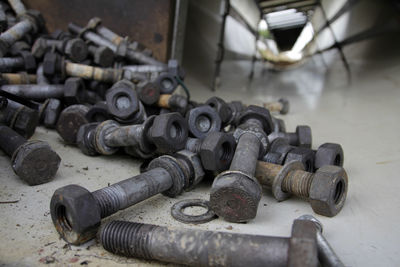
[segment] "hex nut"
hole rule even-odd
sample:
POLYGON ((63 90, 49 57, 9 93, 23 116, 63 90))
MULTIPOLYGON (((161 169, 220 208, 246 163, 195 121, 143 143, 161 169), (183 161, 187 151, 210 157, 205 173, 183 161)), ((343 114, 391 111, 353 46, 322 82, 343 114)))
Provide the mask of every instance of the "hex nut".
POLYGON ((160 93, 163 94, 172 94, 178 85, 178 83, 175 78, 172 74, 167 72, 164 72, 160 74, 155 81, 155 83, 160 89, 160 93))
POLYGON ((35 58, 34 57, 30 52, 24 51, 22 51, 18 54, 23 58, 24 62, 24 67, 27 72, 32 72, 36 71, 36 67, 37 67, 35 58))
POLYGON ((59 118, 57 122, 56 129, 59 134, 67 144, 75 144, 76 142, 77 133, 81 125, 89 123, 85 116, 88 111, 88 107, 81 105, 71 105, 62 111, 59 118))
POLYGON ((342 167, 334 166, 324 166, 316 171, 314 178, 311 183, 309 195, 309 200, 313 210, 318 214, 330 217, 332 217, 339 213, 343 206, 346 199, 348 187, 348 178, 346 172, 342 167))
POLYGON ((137 91, 139 98, 143 104, 147 105, 151 105, 155 104, 159 100, 160 94, 160 90, 157 84, 148 81, 138 86, 137 91))
POLYGON ((86 97, 86 92, 85 85, 82 79, 80 78, 75 77, 71 77, 66 80, 64 86, 64 99, 66 104, 68 105, 81 104, 85 103, 86 97))
POLYGON ((212 132, 204 139, 203 139, 199 153, 202 164, 205 170, 209 170, 219 172, 217 173, 227 170, 229 167, 233 158, 235 152, 236 144, 234 137, 230 134, 219 132, 212 132))
POLYGON ((168 153, 184 149, 188 135, 188 131, 186 121, 179 113, 175 112, 173 113, 162 114, 155 117, 153 124, 150 129, 148 134, 149 138, 155 145, 159 153, 168 153))
POLYGON ((14 171, 19 177, 30 185, 36 185, 45 183, 51 180, 55 175, 59 167, 61 159, 56 152, 53 151, 47 142, 41 141, 29 141, 24 144, 20 146, 14 154, 12 158, 12 166, 14 171))
POLYGON ((296 144, 292 144, 292 145, 296 145, 302 147, 311 148, 312 142, 312 134, 311 129, 309 126, 303 125, 301 125, 296 127, 296 133, 298 137, 298 141, 296 144))
POLYGON ((342 167, 343 165, 344 159, 344 155, 343 150, 340 144, 332 143, 323 143, 317 150, 315 156, 315 169, 318 169, 326 165, 333 165, 342 167))
POLYGON ((190 190, 202 180, 205 174, 201 161, 197 154, 189 151, 187 150, 181 150, 175 154, 176 157, 181 158, 188 162, 188 165, 192 167, 192 172, 193 172, 189 180, 189 183, 185 186, 184 190, 188 191, 189 190, 190 190))
POLYGON ((78 38, 75 38, 70 40, 66 41, 65 50, 65 54, 72 60, 76 62, 81 62, 87 58, 88 53, 88 49, 86 44, 82 39, 78 38))
POLYGON ((78 185, 68 185, 56 190, 51 198, 50 211, 52 220, 58 232, 64 240, 73 245, 79 245, 89 240, 95 236, 101 221, 100 209, 96 200, 90 192, 84 188, 78 185))
POLYGON ((207 105, 204 105, 199 107, 191 109, 186 115, 186 117, 190 133, 195 137, 202 139, 206 137, 210 132, 220 131, 221 127, 221 119, 216 111, 211 107, 207 105))
POLYGON ((132 116, 139 111, 139 100, 137 94, 135 90, 135 85, 127 80, 121 80, 113 85, 106 93, 106 102, 108 107, 109 113, 115 117, 122 119, 127 119, 132 116))
POLYGON ((262 107, 251 105, 246 108, 241 114, 238 120, 238 125, 239 125, 246 122, 247 120, 252 119, 256 119, 260 121, 261 122, 263 131, 268 135, 269 134, 274 130, 274 125, 272 121, 272 118, 268 109, 262 107))
POLYGON ((307 148, 301 147, 295 147, 287 153, 285 164, 295 161, 301 162, 304 166, 305 170, 308 172, 313 172, 314 170, 314 159, 315 155, 313 151, 307 148))
POLYGON ((217 111, 224 125, 228 123, 230 118, 232 114, 232 112, 230 108, 226 102, 222 99, 214 96, 208 99, 205 104, 210 106, 217 111))

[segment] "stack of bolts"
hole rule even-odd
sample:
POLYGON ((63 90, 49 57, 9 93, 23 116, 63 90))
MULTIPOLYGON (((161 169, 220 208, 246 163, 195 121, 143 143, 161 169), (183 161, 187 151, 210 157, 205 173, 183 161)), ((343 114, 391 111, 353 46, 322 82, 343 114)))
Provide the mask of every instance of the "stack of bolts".
MULTIPOLYGON (((212 97, 204 103, 192 102, 184 83, 185 73, 174 58, 165 63, 152 56, 152 52, 137 40, 130 40, 105 27, 99 18, 92 18, 84 28, 71 22, 67 32, 59 30, 47 35, 43 18, 38 11, 26 9, 20 0, 10 0, 8 4, 0 2, 0 139, 0 147, 11 159, 11 166, 16 174, 30 186, 49 182, 56 174, 61 159, 46 142, 25 139, 33 136, 37 125, 56 130, 67 145, 76 145, 86 155, 111 155, 120 150, 136 158, 146 159, 149 163, 143 173, 93 192, 77 185, 67 185, 55 191, 50 204, 51 217, 58 232, 68 243, 79 245, 95 237, 102 219, 160 193, 170 197, 174 197, 192 189, 205 177, 215 177, 211 188, 209 206, 217 215, 230 222, 244 222, 255 219, 263 188, 268 188, 279 202, 293 195, 309 201, 315 213, 330 217, 335 216, 343 207, 347 195, 348 178, 343 166, 343 149, 339 144, 325 143, 313 151, 311 128, 305 125, 298 125, 295 132, 287 132, 284 121, 271 115, 272 112, 286 114, 289 110, 289 101, 283 99, 258 106, 248 106, 239 101, 226 102, 218 97, 212 97)), ((318 265, 316 254, 324 264, 342 264, 321 235, 321 225, 316 219, 305 216, 294 222, 291 238, 266 237, 183 230, 176 231, 157 226, 113 221, 100 229, 99 238, 105 249, 118 254, 184 264, 223 265, 260 265, 293 266, 318 265), (194 250, 188 251, 178 245, 192 237, 194 250), (221 241, 233 245, 228 249, 218 245, 221 241), (236 250, 242 250, 247 257, 242 257, 236 250), (220 258, 219 249, 224 250, 224 258, 220 258)))

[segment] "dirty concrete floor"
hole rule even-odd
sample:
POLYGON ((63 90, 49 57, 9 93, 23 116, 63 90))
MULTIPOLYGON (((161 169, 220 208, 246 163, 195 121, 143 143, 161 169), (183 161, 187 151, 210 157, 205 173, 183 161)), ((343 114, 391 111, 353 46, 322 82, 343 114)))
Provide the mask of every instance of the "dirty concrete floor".
MULTIPOLYGON (((273 100, 283 96, 291 101, 291 113, 283 117, 289 131, 293 131, 296 125, 305 124, 312 126, 314 148, 325 142, 336 142, 342 144, 345 152, 345 165, 350 181, 347 201, 342 211, 334 218, 315 216, 324 224, 324 234, 346 266, 400 266, 399 247, 400 230, 398 219, 400 182, 398 176, 400 169, 400 145, 399 141, 400 123, 400 65, 384 62, 376 63, 377 68, 366 70, 362 62, 352 61, 352 84, 348 84, 346 75, 340 62, 331 65, 330 71, 326 72, 321 60, 316 58, 300 68, 286 72, 264 71, 264 76, 259 76, 262 71, 259 65, 256 70, 256 78, 249 88, 243 76, 247 74, 248 65, 242 66, 228 62, 224 64, 221 89, 214 93, 208 90, 200 79, 189 76, 187 82, 194 100, 203 101, 215 94, 229 100, 241 100, 247 103, 259 104, 263 101, 273 100)), ((129 177, 139 174, 140 161, 123 155, 91 157, 83 155, 77 148, 65 145, 55 131, 39 127, 33 138, 47 140, 62 158, 60 169, 54 180, 47 184, 29 187, 15 176, 4 153, 0 152, 0 202, 11 201, 16 203, 0 204, 0 265, 21 266, 35 266, 47 263, 54 265, 85 265, 93 266, 112 265, 128 265, 153 266, 161 263, 114 256, 104 250, 94 241, 80 247, 72 247, 60 240, 49 215, 49 202, 52 194, 59 187, 70 184, 78 184, 90 190, 95 190, 129 177)), ((264 192, 256 219, 246 224, 232 224, 219 219, 200 225, 185 225, 173 220, 170 214, 170 207, 178 200, 190 198, 208 198, 209 182, 205 182, 197 188, 174 199, 159 195, 118 213, 105 220, 124 220, 170 226, 264 235, 290 236, 292 220, 303 214, 314 214, 309 204, 295 197, 278 204, 268 192, 264 192)))

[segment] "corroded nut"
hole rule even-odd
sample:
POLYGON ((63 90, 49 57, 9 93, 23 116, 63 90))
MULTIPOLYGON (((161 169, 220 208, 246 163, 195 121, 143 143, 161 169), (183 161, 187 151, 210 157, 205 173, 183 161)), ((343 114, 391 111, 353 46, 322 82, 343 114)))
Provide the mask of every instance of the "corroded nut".
POLYGON ((73 105, 68 107, 62 111, 59 118, 57 122, 56 129, 59 134, 67 144, 76 144, 76 136, 79 129, 81 125, 89 123, 85 116, 88 111, 88 107, 81 105, 73 105))
POLYGON ((178 83, 172 74, 167 72, 164 72, 159 75, 155 81, 155 82, 158 86, 160 89, 160 93, 163 94, 172 94, 178 85, 178 83))
POLYGON ((157 148, 159 153, 166 153, 178 151, 184 148, 187 140, 188 134, 187 124, 184 118, 178 113, 175 112, 173 113, 162 114, 155 117, 153 124, 150 129, 148 135, 157 148))
POLYGON ((74 39, 69 40, 66 42, 65 49, 65 54, 72 60, 76 62, 81 62, 87 58, 88 52, 88 48, 86 44, 82 39, 78 38, 74 38, 74 39))
POLYGON ((326 165, 333 165, 342 167, 343 166, 344 156, 343 150, 340 144, 330 143, 323 143, 317 150, 315 156, 315 169, 318 169, 326 165))
POLYGON ((107 91, 106 96, 106 100, 107 104, 110 114, 118 118, 122 119, 126 119, 132 116, 139 111, 139 100, 137 94, 135 90, 135 85, 127 80, 121 80, 113 85, 110 90, 107 91))
POLYGON ((50 208, 51 217, 56 229, 62 238, 67 242, 74 245, 79 245, 91 239, 96 235, 101 219, 100 210, 97 202, 91 193, 84 188, 78 185, 67 185, 67 186, 57 189, 54 193, 51 199, 50 208))
POLYGON ((215 96, 208 99, 205 104, 210 106, 217 111, 224 125, 228 123, 231 117, 232 113, 231 109, 230 108, 226 102, 222 99, 215 96))
POLYGON ((295 145, 301 147, 311 148, 312 142, 312 135, 311 128, 308 126, 305 125, 301 125, 296 127, 296 133, 298 137, 297 143, 290 143, 291 145, 295 145))
POLYGON ((342 167, 334 166, 323 166, 316 172, 311 184, 309 195, 309 199, 312 209, 318 214, 326 216, 331 217, 335 216, 343 207, 346 199, 348 187, 348 177, 346 171, 342 167))
POLYGON ((236 144, 234 137, 230 134, 219 132, 212 132, 203 140, 201 146, 199 154, 203 165, 204 169, 219 172, 217 173, 224 171, 228 169, 233 158, 235 152, 236 144))
POLYGON ((212 132, 220 131, 221 127, 221 119, 216 111, 208 105, 204 105, 196 108, 191 109, 186 115, 187 120, 190 133, 195 137, 202 139, 212 132))
POLYGON ((86 97, 86 92, 85 85, 82 79, 80 78, 75 77, 71 77, 66 80, 64 86, 64 99, 66 104, 68 105, 81 104, 85 103, 86 97))
POLYGON ((219 174, 214 180, 210 194, 210 204, 215 213, 226 220, 232 222, 246 222, 256 217, 259 201, 260 201, 262 192, 261 187, 257 180, 253 177, 251 177, 240 171, 226 171, 219 174))
POLYGON ((19 177, 30 185, 36 185, 45 183, 53 179, 59 167, 61 159, 56 152, 51 149, 47 142, 41 141, 29 141, 19 147, 12 157, 12 166, 14 171, 19 177))
POLYGON ((295 161, 301 162, 304 166, 304 167, 307 172, 313 172, 314 170, 314 159, 315 155, 313 151, 310 149, 301 147, 297 147, 288 152, 288 153, 286 157, 285 164, 295 161))
POLYGON ((241 114, 238 120, 238 125, 239 125, 246 122, 247 120, 252 119, 256 119, 260 121, 261 122, 263 131, 268 135, 269 134, 274 130, 274 125, 272 121, 272 118, 268 109, 262 107, 251 105, 246 108, 241 114))
POLYGON ((187 185, 186 184, 184 190, 190 190, 202 180, 205 174, 201 161, 197 154, 189 151, 187 150, 182 150, 178 152, 174 155, 178 158, 181 158, 188 162, 188 165, 192 167, 192 174, 189 179, 189 181, 187 185))

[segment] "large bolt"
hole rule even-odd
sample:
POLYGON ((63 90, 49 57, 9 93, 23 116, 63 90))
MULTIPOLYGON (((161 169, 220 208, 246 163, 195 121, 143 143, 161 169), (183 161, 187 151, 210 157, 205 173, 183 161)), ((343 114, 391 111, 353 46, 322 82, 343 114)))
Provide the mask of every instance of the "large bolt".
POLYGON ((168 70, 169 69, 165 66, 151 65, 126 65, 122 68, 125 69, 132 71, 130 72, 147 73, 155 73, 164 72, 168 70))
POLYGON ((88 112, 89 108, 83 105, 71 105, 63 110, 60 115, 56 125, 56 129, 59 134, 67 144, 76 144, 77 138, 77 134, 80 127, 85 124, 89 123, 86 117, 86 113, 88 112))
POLYGON ((160 193, 170 197, 174 197, 182 193, 184 189, 190 188, 193 182, 199 182, 205 173, 200 171, 195 172, 195 170, 201 170, 200 160, 194 155, 189 156, 190 153, 178 154, 173 157, 165 155, 152 160, 148 167, 148 171, 91 193, 83 187, 76 185, 69 185, 61 188, 55 191, 52 197, 50 205, 51 216, 54 224, 57 230, 63 239, 69 243, 77 245, 94 238, 99 227, 101 219, 109 216, 120 210, 124 209, 160 193))
POLYGON ((203 139, 192 138, 188 138, 185 149, 199 154, 204 170, 214 171, 219 173, 223 171, 227 170, 231 162, 235 151, 236 143, 234 138, 232 135, 220 132, 212 132, 203 139))
POLYGON ((43 84, 40 85, 36 84, 32 85, 24 84, 16 84, 12 85, 5 85, 1 86, 1 89, 7 92, 29 99, 37 101, 41 101, 50 98, 61 98, 64 96, 64 92, 65 86, 63 85, 57 85, 53 84, 49 85, 43 84))
POLYGON ((88 49, 86 43, 81 39, 77 38, 65 40, 54 40, 41 38, 37 38, 35 42, 32 47, 32 53, 35 57, 39 58, 43 57, 46 51, 54 47, 58 52, 62 53, 72 60, 76 62, 80 62, 86 59, 88 54, 88 49))
POLYGON ((104 155, 109 155, 114 154, 120 147, 134 147, 144 153, 152 153, 157 150, 160 153, 169 153, 184 149, 187 138, 187 128, 186 123, 181 115, 177 113, 168 113, 150 117, 142 124, 126 126, 120 126, 117 122, 110 120, 104 122, 98 125, 90 124, 82 126, 79 130, 77 138, 79 146, 83 152, 89 155, 94 155, 98 153, 104 155))
POLYGON ((278 112, 283 115, 287 114, 289 111, 289 101, 283 97, 276 102, 269 102, 263 103, 263 107, 266 108, 272 112, 278 112))
POLYGON ((0 147, 5 153, 11 157, 12 165, 13 170, 19 177, 30 185, 36 185, 45 183, 49 181, 53 178, 57 171, 61 160, 57 153, 53 151, 47 143, 42 141, 28 141, 23 137, 8 127, 0 124, 0 147))
POLYGON ((312 135, 311 128, 305 125, 301 125, 296 127, 296 132, 292 133, 276 132, 276 131, 272 133, 268 136, 270 142, 271 142, 277 138, 283 138, 287 140, 290 145, 302 147, 311 148, 312 142, 312 135))
POLYGON ((317 229, 317 241, 318 253, 318 257, 322 266, 331 267, 343 267, 345 266, 336 254, 328 242, 322 234, 323 228, 322 223, 312 215, 302 215, 296 220, 303 220, 310 221, 314 223, 317 229))
POLYGON ((90 32, 88 28, 83 28, 75 24, 71 23, 68 26, 68 28, 72 33, 79 34, 84 38, 94 43, 99 46, 105 46, 109 48, 116 54, 118 54, 127 58, 130 60, 140 62, 138 63, 153 65, 165 65, 158 61, 153 58, 148 56, 143 53, 129 49, 128 49, 127 45, 122 42, 118 45, 116 45, 112 42, 95 33, 90 32))
POLYGON ((3 72, 13 71, 22 69, 28 72, 32 72, 32 71, 36 70, 36 61, 34 57, 29 52, 23 51, 19 53, 20 57, 6 57, 0 58, 0 71, 3 72))
MULTIPOLYGON (((37 76, 35 75, 24 73, 1 73, 0 76, 0 83, 1 85, 8 84, 35 84, 37 80, 37 76)), ((3 88, 3 87, 1 89, 5 90, 3 88)))
POLYGON ((276 164, 283 165, 293 161, 298 161, 302 163, 305 167, 306 171, 313 172, 323 166, 328 165, 343 166, 343 161, 344 157, 343 152, 341 145, 332 143, 327 143, 323 144, 316 150, 312 150, 308 148, 291 146, 288 143, 286 139, 280 138, 276 138, 271 144, 269 152, 263 157, 263 161, 264 161, 276 164))
POLYGON ((234 136, 237 141, 237 147, 229 170, 221 173, 215 179, 212 186, 210 196, 210 204, 216 214, 228 221, 237 222, 244 222, 254 218, 256 216, 259 202, 261 198, 261 186, 254 176, 256 169, 257 160, 264 155, 268 148, 268 140, 267 135, 274 129, 269 111, 263 108, 255 106, 249 106, 239 119, 239 127, 234 131, 234 136))
POLYGON ((273 196, 279 201, 287 200, 292 194, 305 199, 309 201, 313 210, 318 214, 330 217, 335 216, 343 208, 346 198, 348 187, 348 179, 346 171, 342 167, 334 166, 324 166, 315 173, 304 171, 304 167, 302 163, 298 162, 291 162, 283 166, 266 162, 258 161, 255 176, 262 185, 272 190, 273 196))
POLYGON ((4 114, 4 123, 19 134, 26 138, 30 138, 34 133, 37 126, 39 122, 39 113, 35 110, 23 105, 13 101, 9 100, 7 102, 7 106, 3 112, 4 114))
POLYGON ((35 33, 39 31, 44 25, 44 19, 38 11, 33 10, 29 10, 21 16, 22 20, 4 32, 0 36, 0 57, 3 57, 11 46, 17 41, 32 31, 35 33))
POLYGON ((140 258, 193 266, 311 266, 317 266, 318 262, 316 240, 316 229, 310 221, 295 220, 292 227, 292 238, 254 235, 189 229, 174 229, 148 224, 118 221, 113 221, 101 227, 98 237, 103 247, 108 251, 122 256, 140 258))

